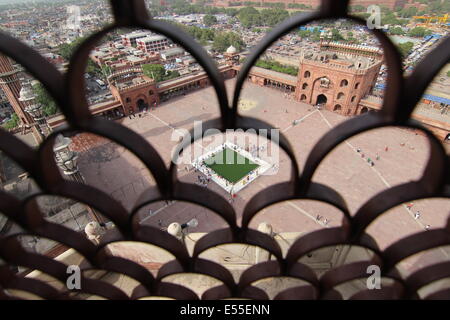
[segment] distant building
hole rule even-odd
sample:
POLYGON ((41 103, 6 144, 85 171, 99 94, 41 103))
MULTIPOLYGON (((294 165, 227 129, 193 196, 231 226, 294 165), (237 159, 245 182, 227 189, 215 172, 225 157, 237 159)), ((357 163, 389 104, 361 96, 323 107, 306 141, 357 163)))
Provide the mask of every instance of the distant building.
POLYGON ((366 47, 328 42, 321 44, 319 52, 305 52, 300 59, 299 71, 295 93, 295 98, 299 101, 314 105, 323 105, 326 109, 340 113, 344 115, 354 115, 369 111, 366 107, 364 110, 358 105, 361 99, 372 92, 379 74, 382 63, 382 51, 378 48, 366 47))
POLYGON ((155 81, 149 77, 145 76, 141 68, 135 68, 119 71, 108 77, 108 81, 111 92, 115 99, 119 101, 123 107, 125 114, 136 113, 150 107, 156 106, 159 102, 159 98, 155 81))
POLYGON ((126 46, 131 46, 135 47, 137 44, 137 40, 144 38, 151 35, 151 32, 147 31, 143 31, 145 32, 134 32, 126 34, 121 36, 123 45, 126 46))
POLYGON ((120 44, 114 43, 110 43, 94 49, 89 57, 97 64, 102 67, 107 65, 114 72, 139 66, 144 64, 155 63, 160 63, 160 55, 157 53, 145 53, 141 50, 131 47, 126 47, 120 44))
POLYGON ((151 36, 144 37, 136 40, 137 46, 138 49, 144 51, 142 52, 150 53, 154 53, 162 51, 168 49, 170 44, 169 40, 166 37, 158 35, 153 35, 151 36))
POLYGON ((171 62, 175 61, 175 59, 183 57, 185 54, 185 50, 181 48, 170 48, 172 49, 165 50, 160 52, 160 53, 162 60, 166 61, 167 62, 171 62))

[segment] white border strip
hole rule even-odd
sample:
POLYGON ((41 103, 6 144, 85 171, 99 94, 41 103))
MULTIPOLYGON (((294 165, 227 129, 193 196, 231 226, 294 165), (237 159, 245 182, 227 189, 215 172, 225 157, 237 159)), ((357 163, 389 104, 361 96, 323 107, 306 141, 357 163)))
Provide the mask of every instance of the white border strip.
POLYGON ((250 184, 260 176, 274 166, 267 162, 258 158, 254 157, 248 152, 240 147, 227 141, 227 142, 204 154, 192 162, 192 166, 205 175, 210 175, 212 180, 225 190, 228 193, 232 195, 236 194, 250 184), (212 154, 223 151, 226 147, 236 152, 240 155, 248 159, 254 163, 260 166, 249 174, 245 176, 239 181, 234 184, 230 183, 225 179, 220 177, 211 169, 203 165, 202 164, 204 160, 210 158, 212 154))

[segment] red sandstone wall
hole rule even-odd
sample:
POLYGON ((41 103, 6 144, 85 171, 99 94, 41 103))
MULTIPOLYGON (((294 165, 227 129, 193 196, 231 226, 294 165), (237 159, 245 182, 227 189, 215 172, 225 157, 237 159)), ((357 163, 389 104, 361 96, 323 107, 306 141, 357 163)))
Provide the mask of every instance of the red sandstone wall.
POLYGON ((350 98, 349 98, 352 93, 351 86, 354 81, 354 75, 343 70, 339 72, 311 64, 306 61, 300 66, 298 79, 295 96, 297 100, 310 104, 316 104, 317 98, 320 94, 324 94, 327 98, 326 108, 332 111, 337 104, 342 106, 347 105, 350 98), (329 88, 320 87, 320 83, 319 79, 326 76, 332 82, 329 88), (350 83, 345 87, 340 87, 340 82, 345 79, 350 83), (338 93, 343 93, 344 97, 337 99, 338 93), (311 75, 307 78, 304 77, 307 70, 311 75), (301 100, 302 95, 306 95, 306 100, 301 100), (303 87, 304 84, 308 85, 304 90, 303 87))
POLYGON ((298 80, 295 95, 296 99, 305 103, 316 105, 317 98, 320 94, 324 94, 327 98, 326 108, 331 111, 335 111, 344 115, 356 115, 359 102, 370 90, 376 80, 381 64, 373 67, 366 73, 359 75, 351 71, 330 69, 326 66, 320 66, 304 61, 300 66, 298 80), (328 89, 320 86, 320 78, 326 77, 332 82, 328 89), (349 85, 341 87, 342 80, 347 80, 349 85), (304 77, 307 70, 311 74, 309 78, 304 77), (302 95, 306 95, 306 100, 301 99, 302 95), (338 104, 341 110, 335 110, 338 104), (308 85, 304 90, 303 87, 304 84, 308 85))
POLYGON ((123 107, 126 115, 130 113, 130 109, 137 113, 138 111, 137 103, 139 99, 143 99, 145 103, 147 103, 151 108, 155 103, 159 105, 159 97, 157 93, 157 89, 155 85, 150 85, 152 86, 147 86, 133 90, 126 91, 125 93, 120 94, 112 85, 111 90, 112 94, 119 99, 123 107), (129 97, 130 101, 128 103, 127 100, 129 97), (152 91, 152 94, 149 92, 152 91))

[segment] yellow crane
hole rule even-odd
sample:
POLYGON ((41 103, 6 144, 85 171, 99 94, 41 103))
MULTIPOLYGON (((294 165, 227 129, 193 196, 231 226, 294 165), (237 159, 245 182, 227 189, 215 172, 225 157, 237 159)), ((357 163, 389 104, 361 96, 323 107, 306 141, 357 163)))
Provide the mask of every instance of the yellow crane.
POLYGON ((435 19, 438 24, 444 24, 447 22, 448 18, 448 14, 444 14, 446 15, 440 17, 438 16, 413 16, 413 19, 418 19, 425 20, 425 25, 428 25, 433 22, 435 19))

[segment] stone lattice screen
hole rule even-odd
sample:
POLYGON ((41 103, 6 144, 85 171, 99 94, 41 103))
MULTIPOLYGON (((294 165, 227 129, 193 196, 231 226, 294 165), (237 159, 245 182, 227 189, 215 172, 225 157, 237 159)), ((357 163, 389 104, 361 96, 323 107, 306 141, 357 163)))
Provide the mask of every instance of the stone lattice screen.
MULTIPOLYGON (((172 25, 151 19, 142 0, 111 0, 116 23, 86 39, 72 58, 68 72, 65 77, 35 51, 4 33, 0 33, 0 51, 25 67, 29 73, 42 83, 58 104, 67 121, 67 126, 51 134, 36 152, 5 131, 0 130, 0 149, 25 169, 36 182, 44 193, 73 199, 91 206, 113 221, 119 231, 118 236, 110 241, 134 241, 154 244, 169 251, 177 258, 164 265, 156 277, 143 267, 133 262, 105 254, 105 243, 96 247, 84 235, 47 221, 43 218, 34 197, 21 201, 0 191, 0 212, 25 229, 28 234, 48 238, 75 249, 89 261, 85 268, 102 269, 127 275, 142 284, 133 293, 133 299, 149 296, 162 296, 180 299, 214 299, 232 297, 266 299, 267 293, 251 285, 257 280, 269 277, 290 277, 304 280, 308 284, 281 292, 277 297, 281 299, 340 299, 339 294, 332 288, 343 283, 367 276, 367 266, 374 264, 381 266, 383 276, 392 279, 392 284, 381 289, 361 291, 351 298, 416 299, 418 290, 431 282, 450 277, 450 261, 445 261, 422 269, 404 279, 395 269, 396 264, 415 253, 450 244, 450 224, 441 229, 420 232, 398 241, 384 250, 378 248, 377 241, 365 232, 367 226, 386 211, 403 203, 419 199, 450 196, 450 161, 438 139, 418 122, 409 118, 428 85, 450 58, 450 41, 448 37, 419 64, 408 78, 403 77, 401 57, 393 44, 384 33, 378 30, 371 31, 382 44, 389 73, 382 111, 347 120, 326 134, 311 151, 302 170, 298 167, 292 147, 282 134, 279 144, 291 159, 293 169, 290 181, 268 187, 248 202, 244 210, 241 228, 237 225, 235 211, 228 201, 210 190, 178 181, 174 164, 168 169, 154 147, 142 137, 117 123, 91 116, 85 94, 83 77, 90 50, 107 33, 115 28, 130 27, 152 30, 168 37, 186 49, 200 64, 207 73, 218 97, 221 117, 205 123, 202 129, 273 129, 270 125, 262 121, 240 115, 237 110, 240 93, 251 67, 265 50, 281 36, 302 25, 320 19, 346 18, 362 25, 367 24, 364 20, 347 16, 348 0, 323 0, 320 11, 286 20, 271 31, 253 51, 238 75, 233 101, 228 101, 224 82, 214 63, 203 49, 190 37, 172 25), (343 141, 362 132, 389 126, 400 126, 423 130, 430 144, 430 157, 421 178, 381 192, 365 203, 352 217, 344 200, 333 188, 312 182, 312 177, 322 160, 343 141), (131 151, 146 165, 156 179, 156 188, 143 193, 132 212, 127 212, 122 205, 103 192, 92 187, 63 179, 54 160, 53 145, 57 134, 75 131, 89 132, 109 139, 131 151), (275 239, 248 227, 252 218, 266 206, 292 199, 307 199, 329 203, 343 212, 342 226, 313 232, 297 240, 284 257, 275 239), (191 257, 181 242, 157 228, 140 226, 130 218, 145 204, 168 199, 180 200, 204 206, 222 217, 229 224, 228 228, 209 233, 198 241, 191 257), (209 248, 228 243, 239 243, 255 245, 268 251, 277 259, 255 265, 247 270, 236 284, 229 270, 218 264, 198 258, 201 253, 209 248), (319 279, 311 269, 297 261, 317 248, 348 244, 364 247, 375 253, 372 261, 352 263, 331 270, 319 279), (163 282, 162 277, 181 272, 204 274, 219 280, 224 284, 206 291, 201 298, 185 287, 163 282)), ((0 297, 7 299, 4 289, 15 289, 27 291, 49 299, 70 299, 69 292, 61 292, 38 280, 20 277, 9 270, 8 263, 44 272, 65 283, 67 276, 67 266, 44 256, 24 251, 16 237, 0 237, 0 257, 5 263, 0 268, 0 297)), ((112 285, 96 280, 82 278, 82 292, 113 299, 129 299, 124 293, 112 285)), ((450 288, 430 294, 428 298, 450 298, 450 288)))

